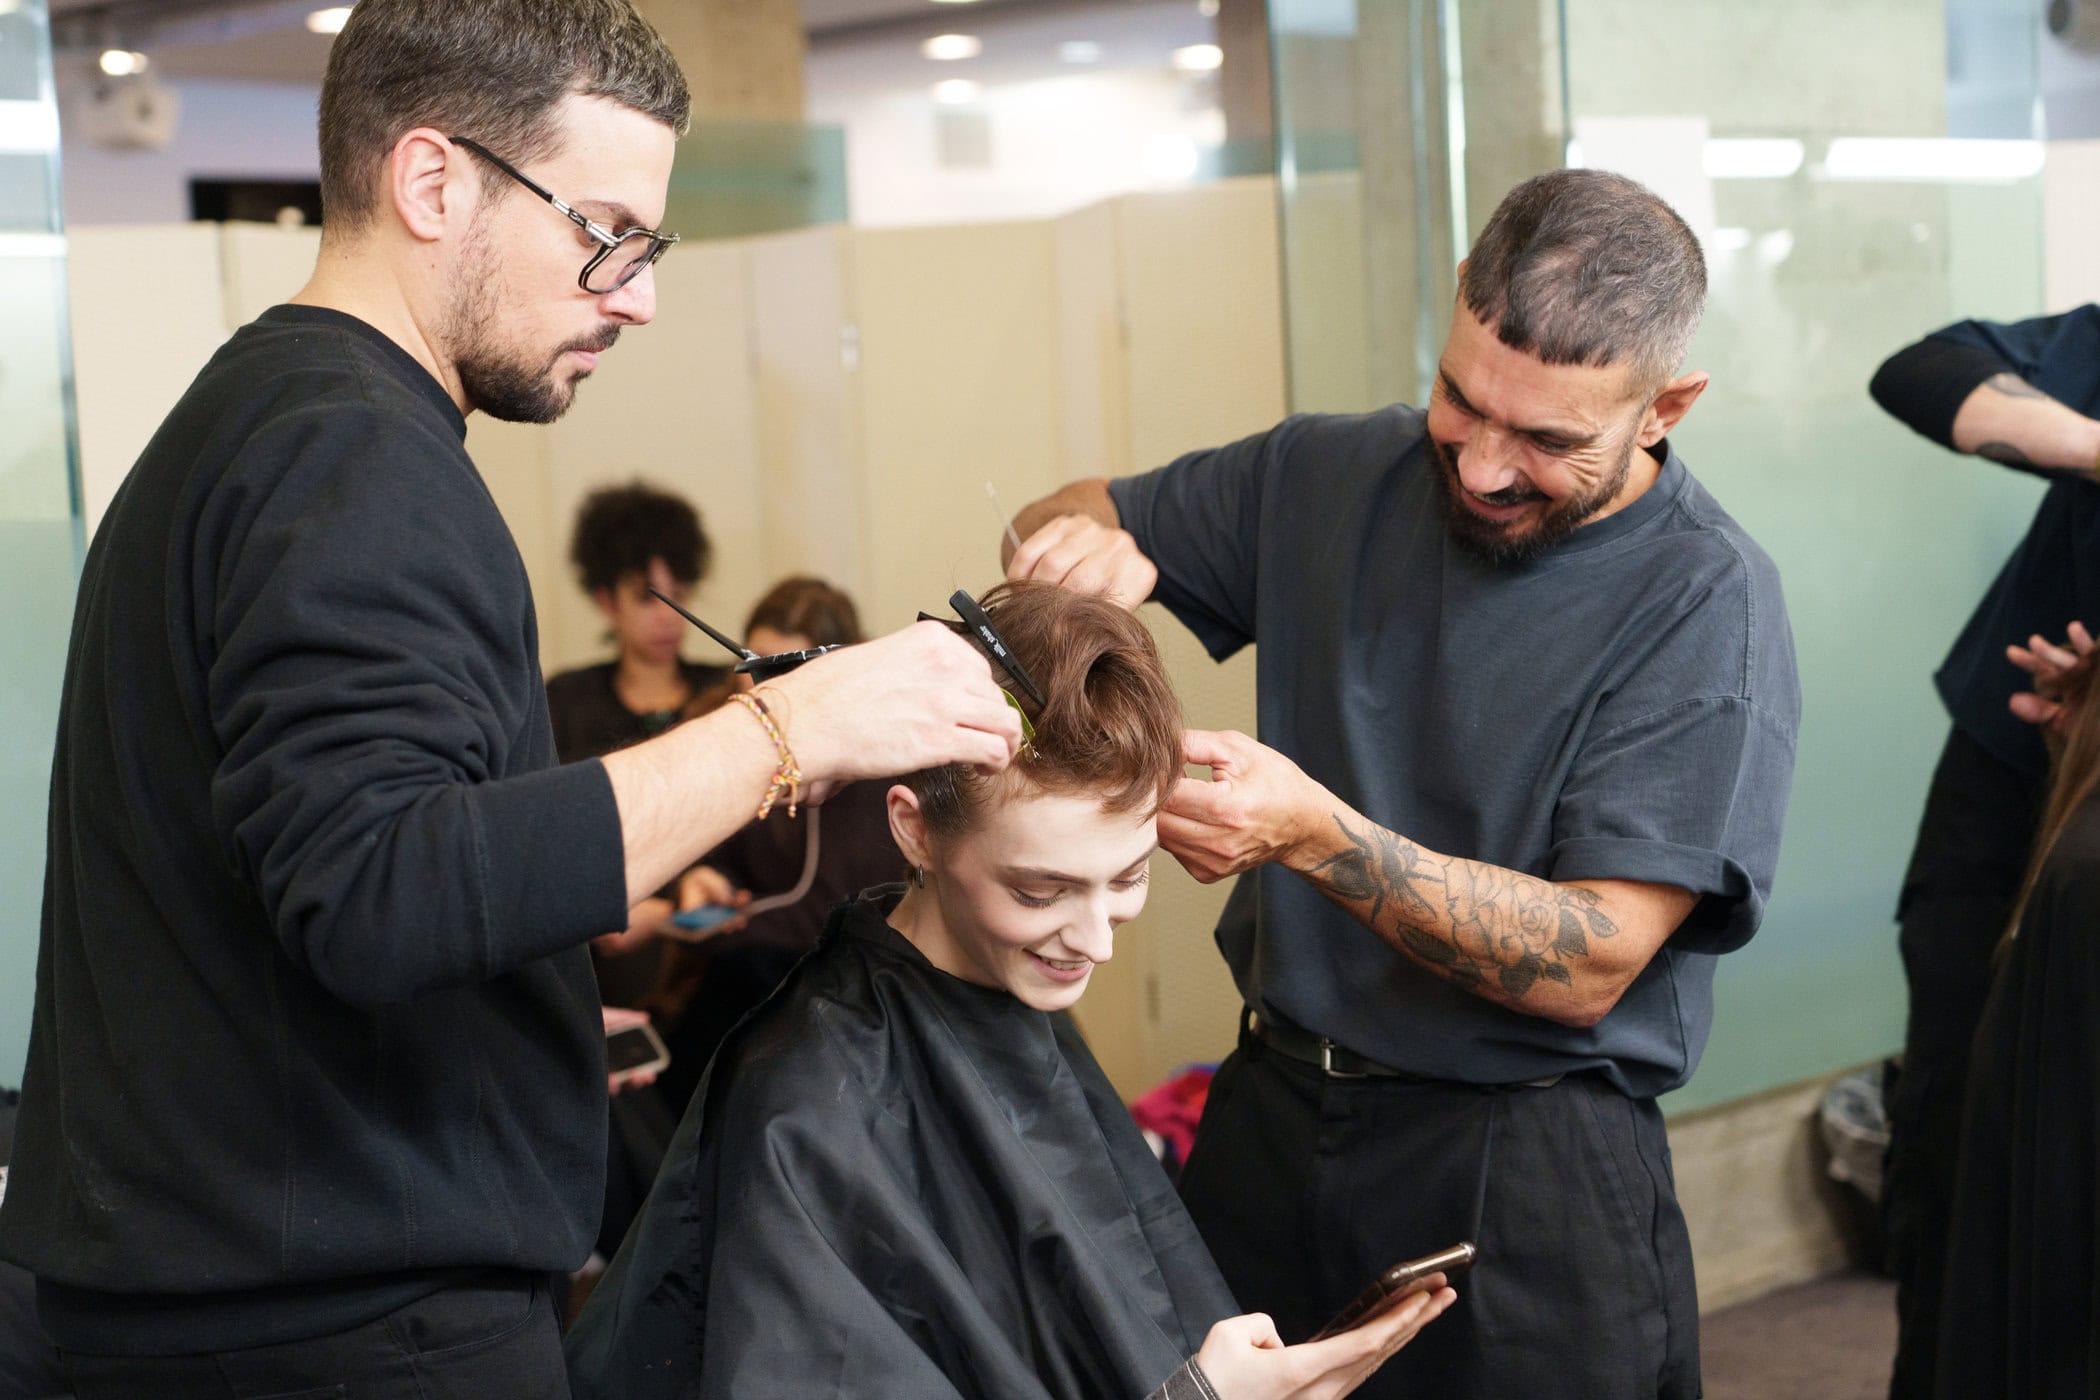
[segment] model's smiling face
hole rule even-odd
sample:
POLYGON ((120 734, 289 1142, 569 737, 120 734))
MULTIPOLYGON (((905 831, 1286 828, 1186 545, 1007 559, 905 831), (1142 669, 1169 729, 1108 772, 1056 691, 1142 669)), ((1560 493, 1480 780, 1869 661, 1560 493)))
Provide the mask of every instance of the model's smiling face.
POLYGON ((984 806, 974 829, 958 836, 927 838, 915 822, 916 802, 903 786, 891 790, 892 822, 905 853, 928 870, 927 884, 899 908, 898 926, 939 969, 973 983, 1003 989, 1031 1007, 1048 1012, 1069 1007, 1083 994, 1094 966, 1111 959, 1114 930, 1143 910, 1151 860, 1158 843, 1153 811, 1105 813, 1098 796, 1047 793, 1032 789, 1024 779, 1010 779, 1017 790, 984 806), (910 814, 900 819, 900 800, 910 814))

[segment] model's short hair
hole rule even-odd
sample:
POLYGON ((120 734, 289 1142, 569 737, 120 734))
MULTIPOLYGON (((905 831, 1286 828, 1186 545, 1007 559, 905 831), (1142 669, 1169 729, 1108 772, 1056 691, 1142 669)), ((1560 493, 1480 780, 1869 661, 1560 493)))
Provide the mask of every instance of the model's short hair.
MULTIPOLYGON (((1060 794, 1098 796, 1105 812, 1153 811, 1182 772, 1182 715, 1151 634, 1132 612, 1098 595, 1033 581, 1016 581, 995 586, 981 601, 999 633, 1047 698, 1040 708, 1008 683, 1032 722, 1035 739, 1010 772, 1035 787, 1060 794)), ((950 765, 913 774, 904 780, 917 796, 926 825, 939 836, 955 836, 969 831, 1008 775, 987 777, 966 765, 950 765)), ((994 678, 1007 683, 1006 674, 994 665, 994 678)))
POLYGON ((1659 386, 1682 364, 1703 311, 1707 271, 1697 238, 1669 205, 1635 180, 1603 170, 1565 169, 1534 176, 1504 197, 1473 247, 1463 269, 1460 296, 1473 315, 1508 345, 1550 364, 1627 365, 1643 386, 1659 386))
MULTIPOLYGON (((684 133, 691 112, 688 86, 668 46, 627 0, 360 0, 332 46, 320 99, 318 132, 324 228, 355 233, 369 222, 379 206, 379 169, 401 135, 422 125, 476 140, 514 164, 528 164, 555 154, 558 142, 552 113, 570 95, 608 98, 684 133)), ((484 165, 483 178, 491 191, 509 183, 502 173, 484 165)))
POLYGON ((761 626, 776 632, 808 638, 813 646, 851 645, 865 640, 856 607, 849 594, 822 579, 809 576, 792 576, 777 583, 754 607, 746 623, 745 636, 761 626))
POLYGON ((570 559, 586 594, 615 587, 628 574, 646 574, 651 559, 661 558, 676 581, 691 586, 706 578, 713 551, 696 509, 682 497, 638 480, 628 484, 603 488, 589 495, 579 509, 571 539, 570 559))

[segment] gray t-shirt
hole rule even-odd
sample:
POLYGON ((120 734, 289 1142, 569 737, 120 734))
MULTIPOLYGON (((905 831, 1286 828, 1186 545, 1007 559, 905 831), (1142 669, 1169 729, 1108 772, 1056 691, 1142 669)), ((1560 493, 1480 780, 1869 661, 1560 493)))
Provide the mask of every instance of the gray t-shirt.
POLYGON ((1711 1029, 1713 960, 1751 938, 1770 888, 1795 753, 1800 689, 1776 567, 1668 450, 1657 482, 1631 506, 1577 531, 1534 562, 1500 569, 1480 562, 1448 539, 1420 410, 1397 406, 1362 416, 1296 416, 1266 433, 1110 484, 1123 524, 1161 571, 1156 595, 1220 660, 1258 638, 1259 736, 1371 820, 1430 848, 1555 880, 1620 879, 1676 884, 1702 896, 1692 913, 1599 1025, 1581 1030, 1501 1008, 1423 971, 1286 868, 1270 865, 1239 880, 1216 934, 1248 1005, 1282 1016, 1372 1059, 1421 1075, 1477 1083, 1516 1082, 1594 1067, 1632 1096, 1653 1096, 1687 1080, 1711 1029))

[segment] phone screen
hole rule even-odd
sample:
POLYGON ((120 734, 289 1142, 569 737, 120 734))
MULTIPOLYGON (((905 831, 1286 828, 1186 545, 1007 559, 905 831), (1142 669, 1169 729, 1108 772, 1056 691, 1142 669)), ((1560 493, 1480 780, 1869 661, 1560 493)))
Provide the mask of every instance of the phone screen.
POLYGON ((606 1037, 606 1048, 608 1072, 615 1075, 656 1064, 660 1067, 668 1062, 668 1054, 661 1041, 648 1026, 635 1026, 609 1033, 606 1037))

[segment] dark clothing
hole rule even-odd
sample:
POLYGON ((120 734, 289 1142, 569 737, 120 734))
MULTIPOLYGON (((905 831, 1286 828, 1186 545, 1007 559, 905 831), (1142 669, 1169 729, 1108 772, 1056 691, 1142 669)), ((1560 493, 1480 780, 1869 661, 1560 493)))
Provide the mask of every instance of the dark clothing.
POLYGON ((650 1204, 568 1338, 571 1379, 580 1400, 674 1397, 1065 1397, 1069 1400, 1134 1400, 1167 1380, 1232 1303, 1179 1201, 1098 1066, 1068 1027, 1010 996, 939 972, 884 920, 900 894, 894 886, 839 908, 822 941, 768 1004, 730 1035, 692 1106, 650 1204))
POLYGON ((1396 406, 1359 417, 1294 417, 1269 432, 1110 486, 1123 523, 1160 570, 1156 595, 1220 658, 1259 638, 1259 736, 1372 821, 1434 850, 1555 880, 1610 879, 1672 883, 1702 896, 1694 911, 1598 1026, 1584 1030, 1513 1012, 1451 985, 1398 954, 1293 872, 1273 864, 1242 880, 1226 906, 1217 937, 1249 1007, 1277 1014, 1373 1059, 1429 1078, 1500 1083, 1595 1069, 1632 1096, 1654 1096, 1687 1080, 1710 1030, 1714 957, 1744 944, 1759 922, 1777 858, 1800 706, 1792 646, 1775 567, 1666 448, 1658 481, 1629 507, 1577 531, 1528 566, 1482 564, 1448 537, 1421 412, 1396 406))
POLYGON ((819 824, 818 866, 809 891, 800 901, 756 914, 743 930, 694 944, 672 943, 667 947, 657 989, 647 1005, 663 1027, 673 1060, 656 1084, 676 1113, 683 1111, 721 1040, 741 1018, 765 999, 801 957, 816 945, 831 910, 861 890, 896 880, 906 866, 888 826, 886 795, 893 782, 876 780, 851 783, 817 808, 806 808, 792 818, 781 808, 763 822, 751 822, 702 859, 758 899, 790 891, 800 882, 812 818, 819 824))
MULTIPOLYGON (((682 717, 679 709, 641 713, 630 710, 619 696, 615 683, 619 664, 617 660, 571 670, 552 676, 546 684, 556 751, 560 762, 570 763, 596 757, 637 744, 666 731, 682 717)), ((681 659, 678 666, 693 698, 722 683, 730 675, 727 667, 704 666, 681 659)))
POLYGON ((481 1271, 570 1269, 586 1256, 602 1186, 604 1061, 585 937, 622 923, 626 901, 619 817, 600 764, 555 769, 527 577, 507 528, 463 448, 463 418, 428 372, 373 328, 334 311, 279 306, 232 336, 178 403, 115 497, 87 557, 75 616, 53 770, 46 891, 31 1043, 0 1250, 38 1275, 44 1323, 62 1348, 113 1357, 184 1354, 301 1340, 354 1328, 481 1271))
POLYGON ((1971 1042, 1990 983, 1990 954, 2008 919, 2024 870, 2041 794, 2038 784, 2002 763, 1960 729, 1953 729, 1934 775, 1899 910, 1900 948, 1910 994, 1904 1058, 1890 1085, 1887 1106, 1891 1127, 1881 1203, 1888 1267, 1898 1283, 1899 1334, 1891 1394, 1901 1397, 1930 1397, 1945 1268, 1946 1235, 1953 1197, 1971 1042))
POLYGON ((1387 1266, 1470 1240, 1479 1246, 1479 1263, 1455 1284, 1460 1299, 1355 1393, 1362 1400, 1501 1400, 1532 1396, 1566 1400, 1690 1399, 1700 1394, 1696 1299, 1688 1234, 1677 1205, 1661 1116, 1652 1100, 1627 1098, 1596 1074, 1570 1075, 1548 1087, 1492 1087, 1445 1082, 1330 1078, 1247 1037, 1218 1072, 1182 1183, 1183 1196, 1243 1308, 1270 1312, 1285 1342, 1305 1341, 1387 1266))
MULTIPOLYGON (((1910 1000, 1903 1063, 1889 1095, 1890 1138, 1881 1204, 1890 1266, 1898 1281, 1899 1336, 1891 1392, 1895 1400, 1931 1397, 1950 1205, 1971 1044, 1989 981, 1988 963, 2021 878, 2047 773, 2046 748, 2038 732, 2010 713, 2007 701, 2031 681, 2005 658, 2005 647, 2039 633, 2057 639, 2071 620, 2100 621, 2100 495, 2087 477, 2038 468, 2023 468, 2052 481, 2028 530, 1963 629, 1934 679, 1955 726, 1934 778, 1897 914, 1910 1000)), ((1952 448, 1952 423, 1965 399, 1992 376, 2009 372, 2083 414, 2100 414, 2100 307, 2010 324, 1970 321, 1948 327, 1893 355, 1876 373, 1870 390, 1882 408, 1940 445, 1952 448)))
POLYGON ((2095 1183, 2100 1180, 2100 887, 2100 803, 2090 802, 2069 821, 2046 863, 2016 937, 2003 956, 1974 1044, 1941 1311, 1951 1324, 1939 1334, 1937 1394, 1943 1400, 2087 1400, 2100 1396, 2100 1222, 2095 1183))
POLYGON ((80 1400, 361 1400, 569 1400, 555 1315, 544 1283, 527 1277, 496 1276, 438 1292, 343 1333, 298 1342, 201 1354, 143 1358, 67 1354, 66 1365, 80 1400))
MULTIPOLYGON (((2001 761, 2037 782, 2047 775, 2046 750, 2037 732, 2007 709, 2007 698, 2031 685, 2028 677, 2005 658, 2005 647, 2038 633, 2060 639, 2069 620, 2100 622, 2100 492, 2090 474, 2026 468, 2052 482, 2027 532, 1961 633, 1934 679, 1953 721, 2001 761)), ((2010 324, 1969 321, 1946 328, 1890 358, 1870 386, 1881 407, 1933 440, 1951 448, 1952 421, 1963 400, 1994 373, 2009 372, 2080 413, 2100 417, 2100 306, 2087 305, 2063 314, 2010 324)))
MULTIPOLYGON (((682 718, 680 709, 639 713, 629 709, 619 695, 615 683, 619 664, 616 660, 568 671, 548 679, 546 689, 558 763, 568 764, 599 757, 655 737, 671 728, 682 718)), ((611 955, 591 950, 604 1004, 622 1007, 639 1006, 657 979, 663 959, 662 945, 652 942, 635 951, 611 955)), ((728 668, 703 666, 680 659, 679 668, 690 698, 697 698, 729 677, 728 668)))
POLYGON ((1497 1006, 1415 965, 1285 867, 1270 864, 1239 879, 1216 933, 1247 1007, 1424 1080, 1307 1089, 1288 1073, 1235 1069, 1270 1091, 1211 1095, 1184 1180, 1194 1216, 1244 1303, 1270 1309, 1302 1338, 1381 1269, 1476 1234, 1483 1260, 1428 1351, 1361 1392, 1474 1395, 1697 1395, 1698 1367, 1690 1262, 1653 1097, 1690 1077, 1711 1028, 1714 961, 1752 937, 1770 889, 1795 751, 1800 692, 1777 570, 1662 443, 1657 480, 1637 500, 1518 566, 1488 566, 1451 539, 1423 413, 1401 405, 1358 417, 1297 416, 1264 434, 1110 486, 1123 523, 1160 570, 1156 595, 1220 658, 1258 638, 1259 736, 1376 824, 1440 852, 1556 880, 1614 879, 1675 884, 1700 896, 1692 912, 1596 1027, 1573 1028, 1497 1006), (1552 1091, 1484 1089, 1561 1076, 1552 1091), (1565 1161, 1568 1143, 1582 1143, 1588 1170, 1565 1161))

